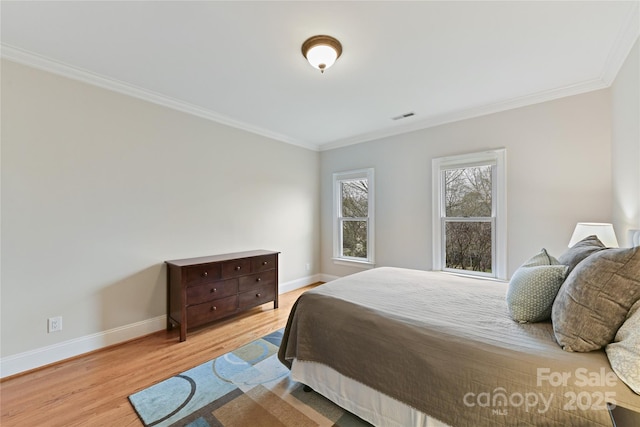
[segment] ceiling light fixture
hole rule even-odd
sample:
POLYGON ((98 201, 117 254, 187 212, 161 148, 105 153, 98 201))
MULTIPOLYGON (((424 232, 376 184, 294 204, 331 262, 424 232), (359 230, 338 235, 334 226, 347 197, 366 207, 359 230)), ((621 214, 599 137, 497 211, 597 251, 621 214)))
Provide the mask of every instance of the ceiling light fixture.
POLYGON ((327 69, 333 65, 342 52, 342 45, 338 40, 330 36, 324 35, 316 35, 306 40, 302 45, 302 54, 314 68, 319 69, 323 73, 327 69))

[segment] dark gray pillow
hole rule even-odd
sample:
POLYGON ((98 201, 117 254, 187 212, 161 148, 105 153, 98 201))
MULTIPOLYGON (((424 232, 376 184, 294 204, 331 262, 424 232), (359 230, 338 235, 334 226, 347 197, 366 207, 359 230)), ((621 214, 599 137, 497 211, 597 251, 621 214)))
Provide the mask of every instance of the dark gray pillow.
POLYGON ((518 268, 510 280, 506 298, 509 313, 512 319, 521 323, 529 323, 538 322, 550 319, 552 306, 558 291, 566 276, 567 266, 558 263, 556 259, 548 254, 543 248, 540 253, 535 255, 518 268))
POLYGON ((601 250, 580 262, 567 278, 559 291, 552 308, 552 319, 555 338, 565 351, 586 352, 599 349, 612 341, 617 331, 624 321, 632 305, 640 299, 640 247, 633 248, 609 249, 601 250))
POLYGON ((570 248, 558 258, 558 262, 568 266, 567 277, 575 267, 584 259, 596 252, 606 248, 604 244, 598 239, 596 235, 591 235, 580 241, 570 248))

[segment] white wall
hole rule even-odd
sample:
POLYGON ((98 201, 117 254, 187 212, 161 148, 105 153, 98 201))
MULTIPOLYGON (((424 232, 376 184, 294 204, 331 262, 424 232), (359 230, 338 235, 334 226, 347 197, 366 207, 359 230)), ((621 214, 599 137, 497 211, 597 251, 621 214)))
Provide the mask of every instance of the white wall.
POLYGON ((433 158, 503 147, 507 148, 508 276, 526 259, 543 247, 558 257, 565 249, 577 221, 611 221, 611 138, 609 89, 593 92, 458 122, 366 143, 321 152, 321 256, 323 273, 339 276, 355 272, 356 268, 335 265, 332 261, 332 223, 331 218, 332 200, 331 173, 366 167, 375 167, 376 191, 376 266, 389 265, 422 269, 431 269, 431 162, 433 158))
POLYGON ((631 243, 628 239, 628 231, 633 228, 640 229, 640 42, 638 39, 618 74, 611 89, 612 109, 612 157, 613 189, 613 224, 621 246, 627 246, 631 243))
POLYGON ((312 278, 319 270, 319 154, 129 97, 14 63, 2 61, 2 216, 1 333, 3 357, 44 348, 153 319, 162 319, 166 313, 165 260, 263 248, 280 251, 280 285, 312 278), (47 317, 63 316, 63 332, 47 334, 47 317))

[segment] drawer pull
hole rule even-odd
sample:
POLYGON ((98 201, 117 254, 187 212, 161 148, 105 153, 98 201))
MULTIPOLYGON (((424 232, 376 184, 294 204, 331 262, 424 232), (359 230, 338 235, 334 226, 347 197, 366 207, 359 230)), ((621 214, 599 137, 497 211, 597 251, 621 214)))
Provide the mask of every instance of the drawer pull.
POLYGON ((216 311, 217 309, 217 307, 215 306, 211 306, 210 311, 216 311))
POLYGON ((210 288, 210 293, 214 293, 217 292, 217 288, 212 288, 211 290, 210 288))
POLYGON ((256 277, 256 282, 260 282, 261 280, 261 279, 259 276, 257 279, 256 277))
POLYGON ((261 296, 260 292, 259 294, 258 292, 256 295, 257 298, 260 298, 261 296))
POLYGON ((202 274, 202 277, 206 277, 208 276, 208 272, 206 271, 205 270, 202 274))
POLYGON ((265 266, 269 263, 267 261, 263 261, 262 265, 265 266))
POLYGON ((241 270, 241 266, 236 266, 235 269, 236 271, 240 271, 241 270))

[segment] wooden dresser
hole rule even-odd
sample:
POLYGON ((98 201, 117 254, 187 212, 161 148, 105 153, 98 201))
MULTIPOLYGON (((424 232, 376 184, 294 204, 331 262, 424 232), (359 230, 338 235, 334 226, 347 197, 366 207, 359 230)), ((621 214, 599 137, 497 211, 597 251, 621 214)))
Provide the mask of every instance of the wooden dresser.
POLYGON ((180 341, 185 341, 187 330, 268 302, 273 301, 275 310, 278 306, 278 252, 262 250, 167 261, 167 329, 173 329, 176 325, 180 325, 180 341))

